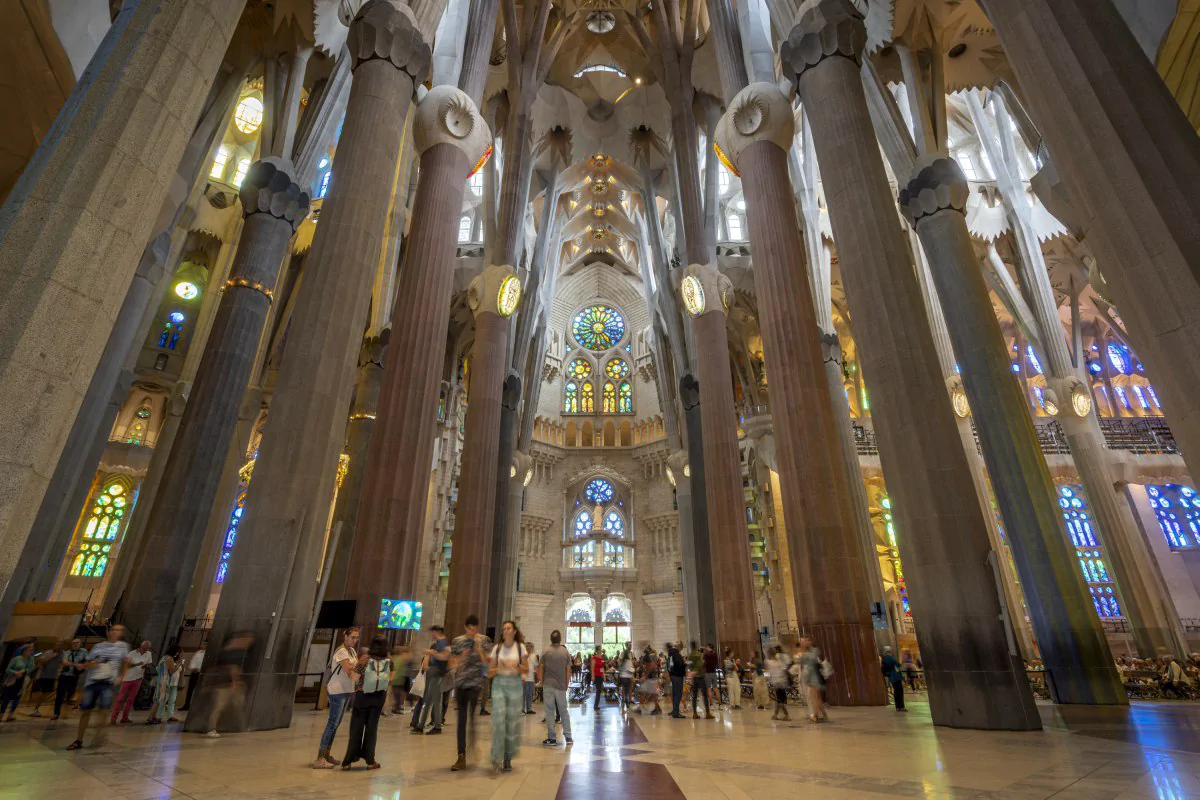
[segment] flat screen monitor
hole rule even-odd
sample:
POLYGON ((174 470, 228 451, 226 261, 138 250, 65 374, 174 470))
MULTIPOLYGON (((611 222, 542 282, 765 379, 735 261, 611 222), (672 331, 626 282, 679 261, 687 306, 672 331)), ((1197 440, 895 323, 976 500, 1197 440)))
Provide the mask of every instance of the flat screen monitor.
POLYGON ((383 629, 406 630, 420 630, 423 611, 423 603, 415 601, 384 598, 381 603, 377 626, 383 629))

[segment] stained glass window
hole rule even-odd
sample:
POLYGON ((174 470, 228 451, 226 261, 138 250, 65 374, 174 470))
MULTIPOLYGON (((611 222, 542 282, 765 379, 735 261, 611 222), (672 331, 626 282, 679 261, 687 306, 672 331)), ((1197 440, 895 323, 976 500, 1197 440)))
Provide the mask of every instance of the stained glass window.
POLYGON ((1043 369, 1038 358, 1031 345, 1027 345, 1026 350, 1026 354, 1030 364, 1036 372, 1038 374, 1043 374, 1043 369))
POLYGON ((134 418, 126 433, 126 443, 136 445, 143 445, 145 441, 147 421, 153 413, 147 399, 139 407, 135 413, 134 418))
POLYGON ((1114 580, 1108 571, 1102 547, 1096 535, 1082 486, 1068 485, 1059 487, 1058 499, 1077 558, 1098 615, 1102 618, 1123 617, 1114 580))
POLYGON ((220 147, 216 154, 210 170, 210 178, 219 180, 223 179, 227 166, 230 154, 226 147, 220 147))
POLYGON ((573 546, 572 559, 573 568, 589 568, 593 566, 594 559, 593 554, 593 545, 589 543, 573 546))
POLYGON ((472 223, 470 216, 465 215, 460 218, 460 222, 457 241, 460 243, 464 243, 469 242, 470 238, 472 223))
POLYGON ((624 546, 608 542, 604 542, 604 566, 611 568, 622 568, 625 566, 624 553, 624 546))
POLYGON ((1141 386, 1135 384, 1131 387, 1140 404, 1141 408, 1148 410, 1149 406, 1146 396, 1141 386))
POLYGON ((567 372, 568 376, 577 380, 587 379, 592 373, 592 366, 585 358, 575 358, 568 366, 567 372))
POLYGON ((1127 394, 1122 386, 1114 386, 1113 388, 1116 396, 1126 410, 1132 410, 1131 404, 1128 398, 1127 394))
POLYGON ((232 553, 236 541, 240 523, 244 512, 244 508, 247 495, 247 486, 242 484, 235 506, 231 513, 225 536, 222 545, 222 552, 215 579, 215 583, 223 583, 227 576, 232 553))
POLYGON ((579 345, 593 351, 603 351, 613 348, 625 337, 625 322, 623 317, 617 310, 607 306, 595 305, 583 309, 576 315, 572 323, 572 334, 579 345))
POLYGON ((606 533, 612 536, 619 537, 624 537, 624 526, 623 519, 619 513, 615 511, 610 511, 606 516, 604 522, 604 528, 606 533))
POLYGON ((327 196, 331 180, 332 171, 330 170, 325 172, 321 179, 317 194, 317 199, 322 199, 327 196))
POLYGON ((603 413, 616 413, 617 408, 616 389, 612 381, 605 381, 603 389, 603 404, 602 409, 603 413))
POLYGON ((582 510, 576 517, 574 523, 574 536, 579 537, 586 536, 592 532, 592 516, 589 510, 582 510))
POLYGON ((1114 343, 1110 343, 1107 347, 1108 356, 1110 363, 1116 371, 1122 374, 1129 374, 1132 372, 1131 363, 1126 350, 1122 347, 1114 343))
POLYGON ((157 345, 158 348, 163 349, 175 350, 179 343, 183 324, 183 320, 176 321, 172 319, 168 319, 160 333, 157 345))
POLYGON ((1175 484, 1150 485, 1146 487, 1151 506, 1154 510, 1161 530, 1172 548, 1200 547, 1200 494, 1193 488, 1175 484))
POLYGON ((581 413, 590 414, 595 413, 594 402, 594 386, 589 381, 582 384, 580 407, 579 409, 581 413))
POLYGON ((71 576, 96 578, 103 577, 109 560, 109 554, 128 510, 128 487, 119 479, 114 479, 100 489, 95 498, 81 538, 80 550, 73 561, 69 572, 71 576))
POLYGON ((563 409, 564 413, 579 413, 579 389, 578 384, 573 381, 567 381, 565 385, 563 405, 563 409))
POLYGON ((614 496, 614 487, 610 482, 602 478, 597 478, 589 482, 586 486, 584 492, 585 498, 590 502, 597 504, 604 504, 611 502, 614 496))
POLYGON ((633 413, 632 388, 630 382, 626 380, 621 382, 618 393, 618 409, 619 413, 633 413))
POLYGON ((605 368, 605 372, 607 376, 615 381, 626 377, 630 374, 630 369, 627 362, 620 358, 613 358, 607 364, 605 368))
POLYGON ((264 112, 263 102, 257 96, 248 96, 240 101, 235 112, 234 123, 241 132, 247 134, 254 134, 262 124, 264 112))

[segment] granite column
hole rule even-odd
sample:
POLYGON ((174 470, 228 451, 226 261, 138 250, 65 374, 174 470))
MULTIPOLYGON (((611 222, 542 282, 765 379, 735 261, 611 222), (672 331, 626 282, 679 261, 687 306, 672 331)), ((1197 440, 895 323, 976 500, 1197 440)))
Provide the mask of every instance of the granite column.
MULTIPOLYGON (((351 23, 347 43, 354 73, 338 150, 338 176, 330 188, 299 287, 268 426, 262 441, 229 579, 224 586, 213 626, 212 641, 221 642, 235 631, 250 631, 257 639, 242 668, 247 700, 239 717, 217 721, 222 730, 282 728, 290 723, 297 675, 306 654, 327 520, 343 443, 356 359, 366 321, 372 280, 384 243, 390 196, 413 90, 429 71, 430 51, 419 30, 412 9, 394 0, 367 0, 351 23)), ((202 682, 186 729, 203 731, 216 697, 202 682)))
POLYGON ((921 621, 921 645, 934 724, 985 729, 1030 730, 1042 727, 1018 653, 1008 647, 1008 636, 1001 623, 1001 594, 987 561, 991 546, 937 360, 936 349, 883 164, 860 77, 860 64, 867 33, 862 18, 848 0, 807 0, 780 51, 784 74, 800 90, 820 164, 848 302, 855 317, 855 335, 868 381, 884 470, 902 529, 911 533, 900 540, 901 553, 910 581, 914 616, 921 621))

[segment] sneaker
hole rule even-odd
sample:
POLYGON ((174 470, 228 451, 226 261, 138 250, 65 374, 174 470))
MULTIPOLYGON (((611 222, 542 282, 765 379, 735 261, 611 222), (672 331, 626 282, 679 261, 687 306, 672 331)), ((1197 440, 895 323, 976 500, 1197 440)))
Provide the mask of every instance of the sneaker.
POLYGON ((680 719, 686 719, 685 715, 684 715, 680 713, 673 713, 669 715, 673 718, 680 719))
MULTIPOLYGON (((312 764, 312 769, 321 769, 326 770, 334 768, 334 764, 330 763, 323 758, 317 758, 312 764)), ((346 769, 349 769, 347 765, 346 769)))
POLYGON ((510 759, 506 758, 503 763, 502 768, 501 768, 503 772, 512 772, 512 767, 510 759))
POLYGON ((451 766, 451 771, 462 771, 466 769, 465 754, 459 754, 457 759, 455 763, 451 766))
POLYGON ((82 748, 83 744, 82 740, 77 739, 67 746, 66 750, 71 751, 78 750, 82 748))
POLYGON ((564 737, 565 744, 569 746, 573 745, 573 741, 572 737, 568 736, 564 737))
POLYGON ((420 728, 413 727, 409 729, 412 735, 424 735, 424 730, 420 728))
POLYGON ((542 741, 542 745, 549 747, 557 747, 557 739, 548 738, 542 741))
POLYGON ((213 729, 203 734, 203 737, 212 739, 221 738, 221 734, 217 730, 213 729))
POLYGON ((437 735, 442 734, 442 727, 435 727, 427 731, 425 735, 437 735))

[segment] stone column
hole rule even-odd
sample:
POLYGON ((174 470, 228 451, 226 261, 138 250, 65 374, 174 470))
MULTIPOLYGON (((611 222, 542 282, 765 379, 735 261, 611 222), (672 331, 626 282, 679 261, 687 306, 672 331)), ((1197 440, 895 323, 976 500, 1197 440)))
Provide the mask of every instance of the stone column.
POLYGON ((675 475, 677 482, 687 481, 686 494, 690 496, 687 520, 691 522, 690 529, 683 526, 684 517, 681 517, 681 542, 685 552, 690 549, 694 565, 693 580, 689 587, 684 586, 690 602, 695 604, 699 636, 706 641, 717 639, 716 613, 713 596, 714 584, 709 531, 706 489, 705 460, 699 385, 691 374, 686 374, 680 382, 680 400, 684 411, 687 448, 681 468, 675 475))
POLYGON ((731 282, 712 265, 691 264, 679 284, 684 306, 692 317, 702 398, 701 417, 704 435, 705 489, 708 506, 710 560, 712 565, 717 642, 721 648, 731 647, 738 652, 754 652, 758 640, 756 614, 748 545, 749 537, 737 437, 737 423, 730 372, 726 325, 726 311, 733 292, 731 282))
POLYGON ((445 623, 454 628, 471 613, 487 620, 496 488, 496 475, 509 323, 520 297, 520 282, 511 266, 493 264, 472 281, 468 297, 475 319, 475 337, 471 352, 471 372, 447 601, 445 623))
POLYGON ((705 638, 704 630, 710 630, 715 641, 715 621, 701 623, 702 609, 712 609, 712 581, 701 582, 698 577, 697 563, 698 559, 694 537, 684 535, 692 526, 692 490, 687 451, 677 451, 668 458, 669 477, 674 489, 679 520, 681 555, 683 574, 683 606, 688 640, 705 638))
POLYGON ((490 132, 467 95, 451 86, 439 86, 430 91, 417 106, 413 127, 414 142, 421 159, 404 265, 400 272, 392 315, 394 345, 388 348, 379 390, 379 400, 359 508, 359 520, 350 557, 346 596, 359 600, 359 622, 372 625, 371 610, 378 610, 381 598, 409 599, 417 592, 436 428, 436 417, 454 278, 454 257, 458 222, 467 178, 491 144, 490 132))
POLYGON ((70 428, 98 364, 145 244, 155 232, 153 227, 239 18, 246 0, 193 3, 186 0, 145 0, 125 5, 40 146, 0 209, 0 297, 7 311, 0 319, 0 403, 10 419, 0 436, 0 586, 6 586, 24 546, 70 428))
POLYGON ((352 549, 356 536, 370 448, 377 414, 384 360, 391 329, 386 327, 380 335, 365 337, 360 351, 352 406, 346 429, 346 453, 350 459, 347 472, 336 499, 333 523, 342 525, 325 595, 327 599, 345 598, 352 549))
POLYGON ((507 536, 500 590, 497 596, 499 605, 492 616, 497 620, 497 629, 504 620, 513 618, 516 604, 518 560, 520 551, 520 539, 522 504, 527 475, 531 477, 532 459, 523 451, 515 451, 512 457, 512 471, 506 476, 507 504, 507 520, 508 530, 513 532, 512 536, 507 536))
POLYGON ((829 701, 841 705, 883 705, 885 700, 884 686, 879 676, 868 589, 862 543, 855 530, 850 506, 847 472, 838 455, 839 441, 823 358, 803 240, 795 219, 786 153, 792 142, 794 125, 790 103, 775 86, 759 82, 739 92, 719 126, 717 142, 728 160, 741 172, 748 209, 749 234, 755 257, 755 281, 770 384, 771 407, 792 577, 800 626, 840 668, 829 685, 829 701))
MULTIPOLYGON (((352 388, 355 357, 366 322, 372 280, 383 245, 387 209, 412 91, 428 72, 431 51, 422 38, 411 10, 395 0, 368 0, 351 24, 347 45, 353 61, 354 76, 338 151, 338 176, 331 186, 299 287, 268 425, 262 441, 231 570, 214 619, 212 641, 221 642, 234 631, 250 630, 257 638, 243 669, 248 688, 245 709, 237 719, 229 716, 218 725, 226 731, 286 727, 291 719, 296 677, 308 648, 305 638, 312 616, 325 531, 352 388)), ((187 729, 203 730, 214 699, 202 684, 187 729)))
MULTIPOLYGON (((1055 489, 1028 412, 1027 398, 1012 375, 1010 358, 977 260, 963 213, 970 190, 957 162, 936 153, 918 160, 899 198, 901 210, 919 235, 941 303, 946 325, 982 445, 983 457, 1014 553, 1029 610, 1056 696, 1062 702, 1125 702, 1125 692, 1116 675, 1109 649, 1077 562, 1063 530, 1064 524, 1055 489)), ((914 576, 913 587, 920 595, 922 578, 914 576)), ((959 571, 964 587, 974 581, 959 571)), ((986 572, 973 577, 985 581, 986 572)))
POLYGON ((1042 727, 1018 653, 1010 652, 1000 618, 1002 607, 987 561, 991 547, 946 393, 931 332, 866 103, 859 67, 867 36, 862 18, 848 0, 807 0, 781 49, 784 74, 797 85, 807 111, 824 182, 848 300, 855 317, 855 337, 861 351, 884 470, 901 528, 912 533, 900 539, 901 555, 908 575, 914 616, 921 621, 922 654, 930 687, 930 705, 935 725, 1023 731, 1042 727))
POLYGON ((213 505, 245 390, 249 382, 280 268, 294 232, 308 214, 309 198, 292 179, 294 168, 289 161, 269 157, 252 165, 239 191, 245 217, 242 235, 186 408, 147 525, 148 534, 138 552, 135 574, 127 589, 124 621, 131 631, 160 651, 176 636, 184 611, 184 603, 204 538, 209 511, 213 505))
POLYGON ((1054 163, 1081 213, 1081 222, 1124 319, 1140 343, 1139 354, 1164 399, 1169 421, 1193 474, 1200 474, 1200 361, 1179 355, 1200 352, 1200 180, 1200 145, 1196 133, 1112 3, 1097 3, 1086 0, 984 0, 984 5, 999 34, 1021 88, 1022 97, 1052 153, 1054 163))
MULTIPOLYGON (((497 451, 497 467, 495 477, 495 503, 492 516, 493 521, 488 602, 488 616, 482 619, 484 626, 499 629, 503 619, 504 594, 510 570, 515 573, 515 560, 510 562, 509 557, 510 547, 517 541, 519 527, 508 528, 510 512, 510 484, 517 476, 513 461, 516 435, 516 423, 521 395, 521 380, 517 374, 510 372, 503 385, 497 451)), ((517 501, 519 514, 519 493, 517 501)))

